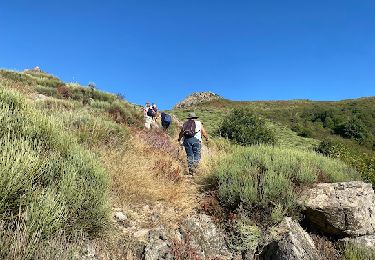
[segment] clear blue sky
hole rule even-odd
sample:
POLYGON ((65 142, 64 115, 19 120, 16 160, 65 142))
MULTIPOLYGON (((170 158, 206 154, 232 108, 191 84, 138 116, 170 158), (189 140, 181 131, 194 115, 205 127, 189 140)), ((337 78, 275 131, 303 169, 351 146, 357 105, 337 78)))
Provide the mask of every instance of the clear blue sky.
POLYGON ((375 1, 315 0, 272 0, 224 0, 186 0, 82 1, 78 0, 50 1, 27 1, 13 0, 0 2, 0 67, 19 70, 37 66, 67 81, 77 81, 82 84, 92 81, 102 90, 124 94, 128 100, 142 104, 146 101, 153 101, 163 108, 170 107, 193 91, 212 91, 232 100, 265 100, 307 98, 317 100, 334 100, 375 95, 375 1))

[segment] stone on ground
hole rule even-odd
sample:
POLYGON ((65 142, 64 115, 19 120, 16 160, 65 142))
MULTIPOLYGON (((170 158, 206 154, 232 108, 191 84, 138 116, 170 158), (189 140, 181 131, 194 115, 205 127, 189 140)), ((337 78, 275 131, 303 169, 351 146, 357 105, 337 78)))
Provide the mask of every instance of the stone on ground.
POLYGON ((279 239, 272 242, 266 246, 260 256, 260 259, 267 260, 317 260, 321 258, 317 249, 316 248, 312 239, 307 232, 302 229, 298 222, 294 221, 288 217, 283 220, 280 224, 278 228, 280 230, 279 235, 279 239))
POLYGON ((331 183, 323 183, 317 184, 313 187, 305 191, 302 196, 304 205, 306 208, 305 214, 308 221, 322 232, 326 234, 345 237, 348 236, 357 236, 361 235, 374 234, 375 228, 375 195, 373 190, 371 184, 358 181, 353 182, 331 183))

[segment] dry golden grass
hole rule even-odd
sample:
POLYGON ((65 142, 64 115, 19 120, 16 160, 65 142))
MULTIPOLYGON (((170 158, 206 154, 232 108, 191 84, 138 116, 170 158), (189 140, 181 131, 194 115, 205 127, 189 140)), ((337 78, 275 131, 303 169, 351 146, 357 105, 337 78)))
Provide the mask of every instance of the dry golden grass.
POLYGON ((1 74, 0 77, 0 86, 6 88, 10 89, 15 90, 23 94, 29 95, 36 92, 34 90, 32 87, 19 82, 14 81, 4 78, 1 74))
MULTIPOLYGON (((102 150, 102 162, 112 180, 111 191, 113 204, 119 207, 126 208, 136 211, 140 214, 144 214, 143 209, 145 205, 152 206, 159 205, 160 211, 160 223, 153 223, 153 225, 161 224, 168 226, 176 224, 181 218, 191 213, 197 205, 197 192, 196 187, 183 177, 184 167, 180 160, 176 160, 170 153, 162 150, 152 150, 152 147, 139 135, 129 142, 128 150, 102 150)), ((164 136, 159 136, 159 138, 167 138, 164 136)), ((174 147, 178 153, 177 147, 174 147)))

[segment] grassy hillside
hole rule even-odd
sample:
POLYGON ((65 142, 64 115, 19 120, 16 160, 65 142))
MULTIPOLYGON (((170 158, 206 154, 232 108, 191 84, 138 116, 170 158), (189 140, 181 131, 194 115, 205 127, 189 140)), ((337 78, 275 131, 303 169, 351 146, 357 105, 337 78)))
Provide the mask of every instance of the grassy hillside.
MULTIPOLYGON (((138 231, 160 227, 174 229, 187 215, 202 211, 223 222, 229 232, 234 232, 229 242, 234 250, 242 251, 250 248, 241 239, 252 241, 254 233, 259 241, 269 225, 278 223, 284 215, 298 215, 299 211, 295 203, 301 189, 312 183, 361 179, 360 175, 348 164, 359 165, 352 152, 357 147, 358 152, 367 154, 369 163, 361 155, 361 169, 371 176, 372 154, 368 142, 360 142, 358 138, 345 139, 315 120, 306 111, 317 108, 308 101, 274 102, 236 102, 221 100, 195 105, 193 109, 200 115, 210 134, 214 136, 203 150, 203 157, 198 176, 192 181, 183 177, 187 170, 184 150, 176 143, 178 126, 174 124, 167 133, 159 130, 145 131, 143 127, 143 110, 138 106, 130 103, 118 95, 103 92, 95 88, 64 82, 53 76, 42 72, 30 71, 20 72, 0 70, 0 129, 2 146, 0 168, 0 259, 63 259, 80 258, 88 242, 93 243, 100 255, 100 259, 140 259, 144 242, 135 239, 134 234, 138 231), (247 107, 265 119, 265 125, 276 135, 276 143, 272 146, 255 145, 246 147, 239 146, 219 137, 221 121, 236 107, 247 107), (125 212, 129 222, 118 225, 110 220, 116 208, 125 212), (292 127, 297 123, 303 125, 306 120, 313 131, 313 136, 302 134, 292 127), (333 140, 320 145, 320 137, 332 136, 333 140), (318 146, 322 153, 336 158, 328 158, 314 152, 318 146), (248 223, 251 233, 241 233, 248 223), (238 214, 239 218, 232 219, 233 214, 238 214), (332 141, 343 142, 338 145, 332 141)), ((171 111, 181 119, 192 109, 188 108, 171 111)), ((366 106, 359 101, 364 110, 372 109, 372 101, 367 101, 366 106)), ((366 127, 372 123, 371 118, 360 117, 366 127)), ((355 113, 351 110, 341 109, 342 113, 355 113)))
MULTIPOLYGON (((328 135, 337 138, 341 137, 341 141, 349 143, 353 146, 354 140, 368 150, 372 150, 375 132, 374 126, 375 122, 375 97, 365 98, 332 102, 320 102, 303 100, 281 101, 266 101, 240 102, 225 100, 217 100, 196 105, 193 109, 199 113, 206 123, 210 132, 217 132, 221 121, 230 110, 241 107, 251 110, 276 123, 289 127, 301 136, 310 137, 321 140, 328 135), (363 140, 359 140, 360 136, 351 136, 340 131, 342 126, 354 118, 359 120, 359 124, 363 125, 363 140)), ((192 108, 186 108, 173 111, 181 117, 192 108)))
POLYGON ((187 113, 192 110, 198 114, 211 135, 220 136, 220 127, 223 120, 233 109, 242 108, 251 111, 267 120, 271 128, 273 128, 277 136, 277 144, 284 147, 298 147, 304 149, 316 149, 327 156, 336 157, 353 166, 362 173, 365 178, 375 184, 375 154, 374 150, 375 138, 375 97, 357 99, 332 102, 320 102, 305 100, 239 102, 222 99, 198 104, 191 108, 175 109, 171 112, 183 120, 187 113), (324 140, 323 146, 318 145, 324 140))
POLYGON ((111 259, 124 257, 129 249, 132 254, 138 254, 142 245, 135 244, 130 237, 114 229, 110 220, 111 208, 123 208, 139 226, 155 225, 159 222, 166 226, 175 224, 180 217, 187 214, 195 205, 194 196, 194 188, 187 185, 181 178, 184 168, 184 162, 178 156, 178 146, 170 142, 169 136, 163 133, 153 132, 153 137, 143 131, 143 110, 119 96, 76 84, 65 83, 47 73, 30 71, 20 72, 0 70, 0 130, 2 147, 0 169, 0 192, 2 196, 0 203, 0 259, 57 259, 80 258, 78 252, 86 246, 82 243, 85 238, 92 238, 104 258, 111 259), (152 208, 156 203, 170 210, 159 212, 158 220, 150 219, 142 209, 146 205, 152 208), (156 150, 151 159, 149 150, 156 150))

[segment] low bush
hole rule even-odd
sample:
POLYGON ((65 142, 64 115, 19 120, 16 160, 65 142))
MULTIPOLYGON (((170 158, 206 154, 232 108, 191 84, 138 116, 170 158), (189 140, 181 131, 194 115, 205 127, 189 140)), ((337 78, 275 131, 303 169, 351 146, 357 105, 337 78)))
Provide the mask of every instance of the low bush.
POLYGON ((95 148, 100 146, 115 147, 123 147, 127 142, 129 138, 129 134, 127 128, 116 123, 108 119, 97 116, 92 115, 86 111, 76 111, 72 112, 68 112, 62 113, 56 116, 65 128, 70 132, 75 134, 79 143, 89 148, 95 148))
POLYGON ((12 71, 0 70, 0 76, 3 78, 19 83, 19 84, 28 85, 30 86, 35 84, 35 80, 34 80, 27 75, 23 73, 17 72, 12 71))
POLYGON ((247 109, 239 108, 241 109, 234 109, 229 115, 225 117, 219 129, 220 135, 231 140, 236 143, 242 145, 249 145, 265 143, 266 144, 273 144, 276 142, 276 138, 274 132, 266 125, 266 121, 247 109))
POLYGON ((54 235, 58 231, 63 231, 69 234, 78 230, 91 233, 97 231, 107 223, 108 215, 107 185, 108 181, 106 175, 94 156, 80 147, 74 139, 63 133, 63 129, 57 128, 58 124, 38 111, 27 105, 26 101, 17 94, 0 89, 0 143, 2 148, 0 154, 0 217, 4 222, 6 230, 15 220, 23 222, 31 237, 34 232, 39 232, 43 238, 48 238, 54 235))
POLYGON ((68 86, 64 85, 60 85, 62 86, 57 87, 57 93, 63 98, 68 99, 72 97, 72 94, 68 86))
POLYGON ((342 137, 355 139, 357 142, 362 143, 367 139, 369 134, 365 125, 361 120, 355 117, 354 117, 342 124, 336 127, 335 132, 336 133, 342 136, 342 137))
POLYGON ((67 236, 62 232, 58 232, 51 237, 47 239, 42 236, 41 232, 30 232, 24 222, 16 222, 4 225, 4 221, 0 225, 0 259, 25 260, 43 259, 44 260, 67 259, 80 259, 79 254, 81 245, 80 241, 85 238, 80 234, 76 234, 72 236, 67 236))
POLYGON ((35 85, 35 89, 37 92, 46 96, 53 97, 58 97, 58 94, 57 89, 44 86, 37 85, 36 87, 35 85))
POLYGON ((347 260, 368 260, 375 259, 375 250, 368 249, 364 247, 358 246, 356 246, 351 244, 347 246, 346 247, 344 251, 344 258, 347 260))
POLYGON ((316 151, 326 156, 340 159, 341 160, 355 168, 362 176, 363 179, 367 181, 372 183, 373 187, 375 187, 375 157, 374 153, 368 153, 359 151, 349 147, 343 143, 333 140, 325 139, 316 147, 316 151))
POLYGON ((245 252, 247 251, 254 252, 259 244, 261 243, 262 239, 262 233, 261 229, 252 223, 248 218, 244 217, 239 217, 234 220, 231 226, 231 229, 229 235, 229 247, 233 250, 239 252, 245 252))
POLYGON ((296 198, 298 193, 299 187, 320 181, 331 182, 345 181, 359 179, 359 174, 353 169, 349 167, 339 160, 330 159, 312 152, 307 152, 299 150, 267 146, 253 146, 238 148, 230 155, 220 161, 214 170, 214 174, 217 178, 219 197, 222 204, 228 208, 234 210, 241 206, 247 209, 269 209, 262 211, 270 221, 275 222, 281 219, 286 214, 292 214, 296 206, 296 198))
POLYGON ((142 114, 140 113, 134 108, 122 101, 118 100, 113 102, 112 102, 108 110, 109 115, 111 116, 114 121, 118 123, 122 123, 135 126, 140 126, 142 121, 142 114))

